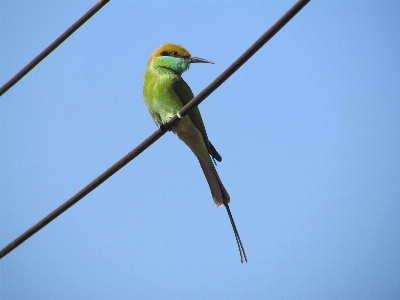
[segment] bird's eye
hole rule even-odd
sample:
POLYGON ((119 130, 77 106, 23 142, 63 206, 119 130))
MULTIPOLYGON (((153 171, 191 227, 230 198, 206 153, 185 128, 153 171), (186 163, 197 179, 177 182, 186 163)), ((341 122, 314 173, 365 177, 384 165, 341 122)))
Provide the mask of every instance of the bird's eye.
POLYGON ((178 52, 174 51, 172 51, 169 53, 173 56, 177 57, 178 56, 178 52))

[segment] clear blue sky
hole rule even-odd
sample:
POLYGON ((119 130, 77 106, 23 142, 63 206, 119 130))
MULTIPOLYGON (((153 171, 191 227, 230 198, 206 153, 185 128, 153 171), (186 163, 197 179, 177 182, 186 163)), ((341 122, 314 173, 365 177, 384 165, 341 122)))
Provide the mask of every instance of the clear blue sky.
MULTIPOLYGON (((400 1, 312 1, 245 65, 199 106, 211 141, 224 158, 216 167, 231 197, 231 208, 250 262, 242 266, 226 210, 215 207, 197 159, 177 137, 170 132, 98 188, 0 261, 0 299, 377 299, 400 299, 400 33, 400 1)), ((293 5, 294 1, 112 1, 0 99, 0 248, 4 246, 74 194, 133 148, 156 129, 142 99, 143 76, 150 53, 165 42, 181 43, 195 56, 215 61, 215 65, 193 65, 184 77, 196 95, 216 77, 293 5)), ((0 86, 7 81, 92 6, 96 1, 0 1, 0 86)))

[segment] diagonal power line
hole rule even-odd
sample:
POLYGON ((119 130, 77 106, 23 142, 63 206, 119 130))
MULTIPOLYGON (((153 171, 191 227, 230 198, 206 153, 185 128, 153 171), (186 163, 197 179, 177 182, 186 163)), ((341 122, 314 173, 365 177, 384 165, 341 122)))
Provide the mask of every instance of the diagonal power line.
POLYGON ((3 257, 53 220, 96 188, 123 167, 136 157, 162 136, 181 118, 187 115, 193 108, 197 106, 214 91, 236 71, 284 26, 311 0, 300 0, 293 6, 269 29, 219 76, 185 106, 167 123, 157 130, 131 151, 101 174, 86 186, 65 202, 6 246, 0 250, 0 258, 3 257))
POLYGON ((99 0, 96 4, 71 26, 52 43, 45 49, 39 54, 13 77, 0 88, 0 96, 1 96, 21 79, 38 64, 63 42, 70 36, 88 20, 96 13, 106 4, 111 0, 99 0))

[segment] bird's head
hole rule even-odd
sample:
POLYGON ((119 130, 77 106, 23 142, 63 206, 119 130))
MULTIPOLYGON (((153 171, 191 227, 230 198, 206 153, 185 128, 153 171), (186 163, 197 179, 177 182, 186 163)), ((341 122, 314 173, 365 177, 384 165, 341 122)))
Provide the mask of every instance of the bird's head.
POLYGON ((177 73, 181 74, 188 69, 191 63, 209 63, 213 64, 213 62, 200 58, 196 57, 192 57, 188 51, 183 47, 179 45, 169 43, 161 46, 153 52, 149 60, 147 66, 151 66, 168 68, 177 73))

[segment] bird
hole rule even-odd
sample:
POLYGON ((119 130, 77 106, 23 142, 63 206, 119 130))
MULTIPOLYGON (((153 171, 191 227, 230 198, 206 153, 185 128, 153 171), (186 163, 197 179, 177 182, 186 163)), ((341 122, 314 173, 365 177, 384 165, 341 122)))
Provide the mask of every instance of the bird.
MULTIPOLYGON (((144 78, 143 95, 145 103, 153 120, 157 126, 161 127, 166 123, 184 107, 194 96, 189 86, 182 78, 182 74, 187 71, 192 63, 207 63, 214 64, 211 61, 197 57, 192 57, 190 53, 182 46, 177 44, 167 43, 156 49, 151 55, 148 61, 144 78)), ((217 207, 224 205, 226 209, 234 232, 240 255, 241 262, 248 261, 246 254, 229 207, 230 197, 223 184, 215 168, 216 161, 221 162, 222 158, 208 139, 207 133, 198 106, 187 115, 179 120, 171 129, 191 150, 197 158, 208 183, 214 202, 217 207)))

